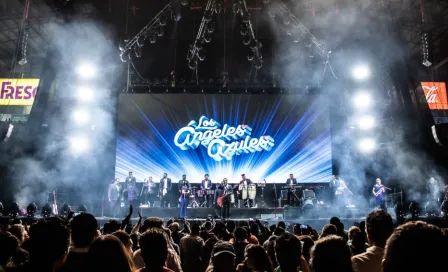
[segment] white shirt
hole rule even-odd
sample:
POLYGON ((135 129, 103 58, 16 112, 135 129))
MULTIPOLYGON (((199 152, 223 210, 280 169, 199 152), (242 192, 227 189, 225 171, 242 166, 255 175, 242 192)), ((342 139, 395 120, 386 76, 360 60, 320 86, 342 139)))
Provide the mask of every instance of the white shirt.
POLYGON ((294 184, 293 183, 293 179, 290 179, 290 185, 294 184))

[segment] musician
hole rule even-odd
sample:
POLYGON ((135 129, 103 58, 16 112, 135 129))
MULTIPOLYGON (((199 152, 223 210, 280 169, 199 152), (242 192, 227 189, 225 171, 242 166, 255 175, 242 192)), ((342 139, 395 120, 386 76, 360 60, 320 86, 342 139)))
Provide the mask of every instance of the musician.
POLYGON ((135 207, 139 207, 138 196, 139 198, 139 193, 135 179, 128 183, 127 188, 125 191, 126 192, 129 205, 133 205, 135 207))
POLYGON ((109 211, 109 215, 113 217, 117 214, 117 209, 119 206, 120 197, 121 193, 121 189, 120 182, 119 178, 115 178, 108 188, 108 193, 109 211))
POLYGON ((144 193, 145 197, 145 203, 148 203, 149 208, 150 207, 154 207, 154 203, 157 195, 157 190, 156 188, 157 186, 153 179, 151 175, 146 181, 146 182, 144 185, 145 189, 146 188, 144 193))
POLYGON ((167 173, 165 173, 164 172, 163 177, 160 181, 159 192, 161 199, 161 207, 168 207, 169 202, 170 203, 172 184, 170 177, 169 179, 167 173))
POLYGON ((187 211, 189 196, 191 188, 189 182, 186 178, 186 175, 184 174, 178 184, 179 197, 180 211, 180 218, 184 218, 183 219, 187 218, 187 211))
POLYGON ((374 186, 372 190, 372 192, 375 197, 375 201, 376 207, 380 207, 381 209, 386 210, 385 199, 385 187, 382 185, 380 177, 376 179, 376 183, 374 186))
POLYGON ((205 191, 206 192, 204 198, 205 196, 205 199, 207 207, 210 207, 212 202, 212 195, 207 192, 210 190, 212 190, 212 185, 213 187, 212 181, 209 179, 209 175, 207 174, 204 175, 204 180, 202 180, 201 185, 201 190, 205 191))
POLYGON ((220 215, 221 219, 229 219, 230 217, 230 202, 231 204, 230 196, 233 192, 233 188, 232 186, 228 184, 228 182, 227 178, 224 178, 221 184, 218 185, 217 190, 218 192, 222 192, 221 196, 219 197, 225 196, 222 200, 222 208, 217 205, 217 209, 220 211, 220 215))
MULTIPOLYGON (((242 189, 243 191, 243 185, 247 193, 248 196, 248 186, 253 183, 252 182, 251 180, 246 178, 245 174, 243 174, 241 175, 242 179, 239 183, 239 187, 237 193, 239 199, 242 200, 242 196, 243 194, 242 189)), ((253 205, 252 200, 251 200, 247 197, 248 198, 244 199, 244 207, 249 207, 250 209, 253 205)))
POLYGON ((291 188, 288 190, 287 197, 287 205, 293 206, 295 201, 294 202, 295 198, 294 194, 295 192, 295 187, 294 187, 297 183, 296 177, 295 179, 293 175, 294 174, 290 174, 290 176, 287 180, 286 182, 286 186, 288 186, 291 188))
POLYGON ((134 172, 130 171, 128 176, 125 181, 124 185, 124 189, 127 189, 128 188, 128 184, 130 184, 132 182, 136 183, 136 179, 133 175, 133 173, 134 172))

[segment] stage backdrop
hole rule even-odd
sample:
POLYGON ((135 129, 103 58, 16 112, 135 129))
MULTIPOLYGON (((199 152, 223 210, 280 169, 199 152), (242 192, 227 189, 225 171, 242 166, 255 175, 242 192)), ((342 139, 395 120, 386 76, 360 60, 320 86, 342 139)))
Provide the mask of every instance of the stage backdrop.
POLYGON ((292 172, 299 182, 322 183, 330 181, 332 169, 331 144, 328 103, 325 97, 309 95, 243 94, 120 94, 116 160, 116 176, 123 180, 131 170, 139 182, 150 176, 158 183, 165 171, 173 181, 179 181, 184 173, 190 182, 199 183, 207 172, 213 182, 220 182, 226 176, 231 184, 240 181, 243 173, 254 182, 284 183, 292 172))

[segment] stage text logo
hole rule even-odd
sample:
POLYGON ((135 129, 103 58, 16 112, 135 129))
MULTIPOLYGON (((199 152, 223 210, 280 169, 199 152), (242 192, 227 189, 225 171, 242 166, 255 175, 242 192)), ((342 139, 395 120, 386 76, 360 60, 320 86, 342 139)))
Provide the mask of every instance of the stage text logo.
POLYGON ((174 140, 175 145, 179 147, 182 150, 196 149, 201 145, 207 148, 208 155, 218 162, 224 159, 231 160, 234 155, 238 155, 264 151, 270 151, 274 145, 274 140, 271 136, 265 135, 258 138, 251 138, 252 128, 245 124, 234 127, 224 124, 223 126, 213 119, 210 119, 203 115, 199 120, 199 123, 193 120, 187 126, 180 129, 176 134, 174 140))

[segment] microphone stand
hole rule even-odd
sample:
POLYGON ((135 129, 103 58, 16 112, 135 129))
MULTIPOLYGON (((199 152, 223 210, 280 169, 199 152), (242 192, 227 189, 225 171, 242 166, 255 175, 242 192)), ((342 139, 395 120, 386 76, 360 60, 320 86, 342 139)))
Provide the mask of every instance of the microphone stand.
POLYGON ((276 187, 276 183, 274 179, 274 192, 275 200, 274 204, 275 202, 275 207, 279 207, 277 206, 278 200, 276 187))

